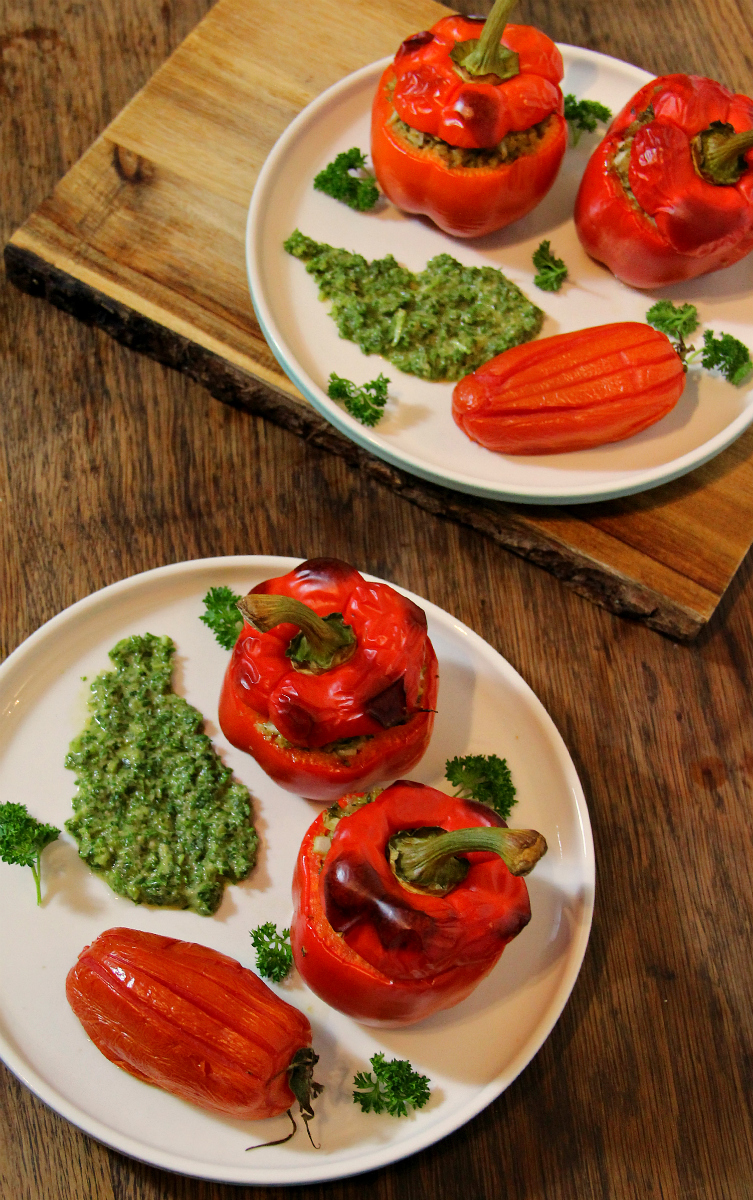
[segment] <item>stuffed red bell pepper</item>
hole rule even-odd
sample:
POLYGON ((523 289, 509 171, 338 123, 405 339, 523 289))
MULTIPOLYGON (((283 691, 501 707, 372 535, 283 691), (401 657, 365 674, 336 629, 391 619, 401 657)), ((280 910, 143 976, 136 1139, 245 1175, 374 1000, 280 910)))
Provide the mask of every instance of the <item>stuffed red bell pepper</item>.
POLYGON ((427 632, 424 610, 386 584, 367 582, 354 568, 336 559, 309 559, 285 576, 263 582, 239 602, 245 622, 226 672, 219 704, 219 722, 230 743, 251 754, 278 784, 310 799, 332 801, 347 792, 392 780, 415 766, 427 748, 432 731, 438 686, 437 660, 427 632))
POLYGON ((402 779, 375 797, 349 797, 320 815, 306 834, 298 857, 293 886, 295 913, 290 934, 295 964, 310 988, 331 1006, 364 1023, 396 1027, 412 1024, 465 998, 494 966, 506 945, 531 919, 528 892, 522 877, 547 849, 543 836, 531 830, 511 830, 490 807, 402 779))
POLYGON ((67 999, 91 1039, 104 1056, 128 1073, 203 1108, 237 1120, 256 1120, 283 1114, 298 1098, 305 1121, 312 1117, 311 1100, 322 1088, 311 1080, 317 1057, 311 1047, 311 1027, 305 1015, 276 995, 259 977, 231 958, 205 946, 126 928, 108 929, 82 951, 66 980, 67 999))
POLYGON ((575 204, 575 223, 581 242, 590 256, 606 264, 621 281, 639 288, 654 288, 686 280, 737 262, 753 248, 753 100, 704 77, 678 74, 658 78, 643 87, 617 116, 586 167, 575 204))
POLYGON ((384 193, 396 206, 408 212, 428 215, 444 232, 463 237, 475 237, 497 230, 525 215, 540 202, 554 181, 566 149, 567 133, 559 84, 563 75, 562 56, 553 42, 533 27, 505 24, 516 0, 498 0, 487 19, 452 15, 405 40, 380 81, 372 111, 372 158, 377 179, 384 193))

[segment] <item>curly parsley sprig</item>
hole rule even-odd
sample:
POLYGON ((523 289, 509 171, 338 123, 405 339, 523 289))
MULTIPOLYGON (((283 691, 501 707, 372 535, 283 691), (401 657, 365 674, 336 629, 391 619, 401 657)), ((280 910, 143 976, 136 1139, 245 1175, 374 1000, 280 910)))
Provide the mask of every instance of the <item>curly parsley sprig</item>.
POLYGON ((366 157, 356 146, 340 154, 320 172, 316 175, 313 187, 342 202, 357 211, 367 211, 373 208, 379 199, 380 194, 373 175, 364 172, 366 157), (351 174, 355 171, 361 171, 360 175, 351 174))
POLYGON ((41 854, 46 846, 57 839, 61 831, 56 827, 40 822, 30 815, 25 805, 18 803, 8 802, 0 804, 0 859, 9 864, 26 866, 31 869, 36 888, 37 904, 41 904, 41 854))
POLYGON ((407 1060, 393 1059, 387 1062, 383 1053, 377 1053, 370 1060, 372 1071, 355 1073, 353 1101, 361 1106, 362 1112, 387 1113, 395 1117, 407 1116, 409 1107, 415 1109, 424 1108, 430 1097, 429 1078, 415 1071, 407 1060))
POLYGON ((290 929, 284 929, 280 933, 275 923, 267 922, 249 932, 256 952, 256 964, 260 975, 275 982, 281 982, 289 973, 293 964, 292 950, 290 944, 290 929))
POLYGON ((347 379, 339 376, 333 372, 330 376, 328 386, 328 397, 337 400, 342 400, 348 413, 363 424, 370 427, 375 426, 381 418, 387 401, 387 390, 390 380, 382 373, 375 379, 359 386, 347 379))
POLYGON ((737 386, 746 380, 753 368, 753 364, 748 347, 730 334, 722 333, 717 336, 710 330, 703 331, 704 345, 698 349, 686 344, 686 339, 697 329, 699 322, 696 306, 689 304, 675 306, 670 300, 659 300, 645 314, 648 323, 675 341, 677 353, 686 365, 700 358, 701 364, 706 369, 719 371, 728 381, 737 386))
POLYGON ((493 755, 470 755, 462 758, 456 757, 446 762, 446 778, 457 789, 454 795, 484 803, 495 810, 503 819, 507 819, 515 802, 516 789, 513 783, 507 760, 493 755))
POLYGON ((198 618, 213 631, 217 640, 224 649, 232 650, 243 627, 243 617, 237 607, 237 603, 242 598, 226 586, 211 587, 204 598, 205 612, 198 618))
POLYGON ((608 107, 596 101, 586 99, 578 101, 574 94, 567 94, 564 99, 564 115, 572 133, 573 145, 577 145, 583 132, 594 132, 599 122, 605 124, 611 120, 612 112, 608 107))
POLYGON ((555 257, 551 251, 550 240, 543 240, 533 254, 533 264, 537 271, 533 283, 542 290, 555 292, 559 291, 568 274, 568 269, 563 260, 555 257))

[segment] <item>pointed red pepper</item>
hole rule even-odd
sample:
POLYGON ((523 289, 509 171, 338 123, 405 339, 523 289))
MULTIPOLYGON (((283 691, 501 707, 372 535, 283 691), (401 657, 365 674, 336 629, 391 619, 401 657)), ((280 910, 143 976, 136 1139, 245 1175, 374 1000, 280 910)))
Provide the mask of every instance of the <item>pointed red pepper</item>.
POLYGON ((678 74, 657 78, 642 88, 615 119, 586 167, 575 204, 575 223, 582 245, 592 257, 606 264, 619 279, 635 287, 652 288, 686 280, 733 264, 753 250, 753 101, 708 78, 678 74))

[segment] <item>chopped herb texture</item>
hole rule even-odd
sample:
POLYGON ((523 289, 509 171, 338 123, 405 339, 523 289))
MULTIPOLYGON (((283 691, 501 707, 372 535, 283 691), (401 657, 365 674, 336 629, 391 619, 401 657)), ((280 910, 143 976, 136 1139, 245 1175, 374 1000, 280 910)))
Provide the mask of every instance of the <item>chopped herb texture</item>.
POLYGON ((465 267, 447 254, 437 255, 418 275, 399 265, 392 255, 370 262, 358 254, 316 242, 296 230, 284 243, 286 251, 301 260, 318 283, 320 299, 332 301, 331 314, 341 336, 356 343, 364 354, 380 354, 404 372, 429 380, 458 380, 507 348, 535 338, 541 328, 544 314, 523 295, 519 288, 493 267, 465 267))
POLYGON ((320 172, 316 175, 313 187, 344 203, 353 209, 363 212, 372 209, 378 201, 380 194, 373 175, 369 173, 352 174, 352 172, 363 172, 366 164, 366 157, 356 146, 340 154, 320 172))
POLYGON ((0 859, 6 863, 30 867, 36 887, 37 905, 41 904, 41 854, 45 847, 58 838, 60 831, 56 826, 41 823, 30 815, 25 805, 20 803, 9 802, 0 804, 0 859))
POLYGON ((533 255, 533 264, 537 271, 533 283, 542 290, 554 292, 559 291, 568 274, 568 270, 563 260, 557 258, 552 254, 549 240, 543 240, 533 255))
POLYGON ((501 818, 507 819, 515 802, 516 789, 513 783, 507 760, 493 755, 471 755, 446 761, 446 778, 457 789, 455 795, 483 803, 496 811, 501 818))
POLYGON ((429 1078, 415 1071, 407 1060, 393 1059, 387 1062, 383 1053, 377 1053, 370 1060, 372 1072, 359 1072, 354 1076, 353 1102, 361 1105, 361 1111, 379 1113, 386 1112, 395 1117, 407 1116, 409 1108, 418 1109, 424 1107, 430 1098, 429 1078))
POLYGON ((240 596, 236 594, 227 586, 212 587, 204 597, 205 613, 198 618, 211 629, 220 645, 227 650, 232 650, 244 624, 244 619, 237 607, 240 596))
POLYGON ((699 324, 697 310, 694 305, 687 303, 677 307, 670 300, 659 300, 646 312, 646 322, 669 337, 683 340, 690 336, 697 328, 699 324))
POLYGON ((72 742, 64 764, 76 773, 77 792, 73 801, 74 814, 65 825, 77 842, 80 856, 119 894, 138 903, 188 909, 209 916, 220 906, 225 885, 246 878, 255 863, 258 840, 253 824, 250 795, 219 758, 203 728, 203 716, 172 690, 174 644, 170 638, 147 634, 123 639, 109 653, 115 670, 100 673, 91 684, 90 718, 83 732, 72 742))
POLYGON ((280 933, 273 922, 266 922, 249 933, 256 952, 256 964, 260 975, 275 982, 280 982, 286 978, 292 968, 293 962, 290 940, 290 929, 284 929, 280 933))
POLYGON ((573 145, 577 145, 583 132, 594 132, 600 122, 604 124, 608 123, 612 117, 612 112, 608 107, 598 102, 585 99, 578 101, 574 94, 567 94, 564 99, 564 116, 570 127, 573 139, 573 145))
POLYGON ((708 369, 718 369, 731 384, 738 385, 747 379, 753 366, 749 350, 743 343, 729 334, 723 333, 716 337, 711 330, 705 330, 704 335, 704 345, 701 355, 702 365, 708 369))
POLYGON ((359 386, 347 379, 339 376, 333 372, 330 376, 328 387, 328 397, 337 400, 342 400, 348 413, 363 424, 370 427, 375 426, 381 418, 387 399, 388 378, 381 373, 376 379, 359 386))

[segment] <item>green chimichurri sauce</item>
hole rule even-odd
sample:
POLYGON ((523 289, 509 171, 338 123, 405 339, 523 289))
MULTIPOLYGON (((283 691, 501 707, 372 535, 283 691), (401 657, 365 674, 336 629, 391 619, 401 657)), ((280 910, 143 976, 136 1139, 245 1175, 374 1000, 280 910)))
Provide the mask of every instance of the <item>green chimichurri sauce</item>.
POLYGON ((73 801, 74 816, 65 823, 89 867, 101 874, 116 893, 139 903, 190 909, 202 915, 211 915, 220 905, 225 884, 245 878, 254 866, 258 844, 248 789, 231 781, 232 772, 223 765, 204 730, 202 714, 172 691, 172 659, 176 649, 170 638, 147 634, 123 639, 109 653, 116 670, 100 673, 91 685, 90 718, 84 730, 72 743, 64 764, 76 772, 77 794, 73 801))
POLYGON ((357 343, 364 354, 380 354, 401 370, 429 380, 458 380, 506 349, 534 338, 541 329, 543 314, 501 271, 490 267, 465 267, 445 253, 434 257, 419 275, 399 265, 392 255, 370 262, 360 255, 313 241, 296 230, 283 245, 288 252, 306 263, 306 269, 319 282, 319 298, 332 300, 331 314, 342 337, 357 343))

